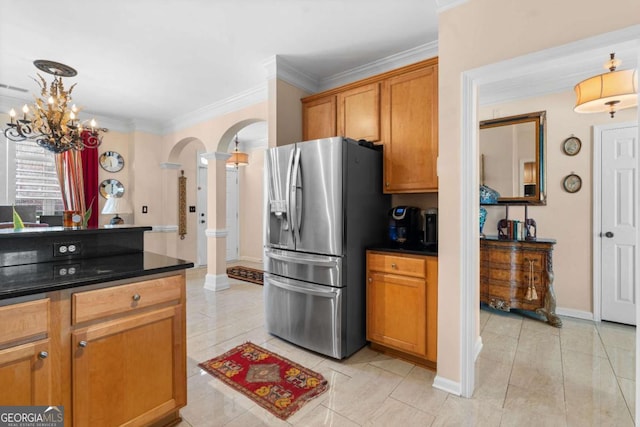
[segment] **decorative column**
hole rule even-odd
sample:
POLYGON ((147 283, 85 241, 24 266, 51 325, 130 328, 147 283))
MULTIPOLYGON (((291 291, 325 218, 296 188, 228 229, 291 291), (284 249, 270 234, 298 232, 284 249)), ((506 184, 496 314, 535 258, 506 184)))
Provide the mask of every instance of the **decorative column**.
POLYGON ((164 162, 159 165, 162 170, 162 191, 160 208, 162 213, 160 227, 154 227, 154 231, 163 232, 164 238, 165 255, 177 257, 177 236, 178 228, 177 224, 178 214, 178 180, 181 164, 177 163, 164 162))
POLYGON ((208 270, 204 285, 205 289, 216 291, 230 288, 228 277, 226 273, 226 238, 227 234, 226 223, 226 160, 230 157, 230 153, 214 152, 202 155, 209 161, 207 179, 208 188, 207 207, 207 223, 210 227, 205 232, 207 239, 207 266, 208 270))

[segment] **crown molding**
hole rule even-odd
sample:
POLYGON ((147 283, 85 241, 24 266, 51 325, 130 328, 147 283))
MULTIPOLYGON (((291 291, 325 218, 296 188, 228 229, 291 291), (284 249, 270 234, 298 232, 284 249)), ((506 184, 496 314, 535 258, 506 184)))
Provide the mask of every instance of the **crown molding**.
POLYGON ((263 62, 266 72, 267 81, 276 78, 287 82, 310 93, 315 93, 319 91, 319 82, 316 77, 298 70, 280 55, 274 55, 263 62))
POLYGON ((456 7, 462 4, 467 2, 469 0, 436 0, 436 10, 438 14, 445 11, 456 7))
POLYGON ((438 55, 438 41, 433 41, 386 57, 322 79, 321 78, 319 90, 313 93, 330 89, 340 86, 398 68, 407 65, 427 59, 432 58, 438 55))
POLYGON ((223 115, 266 101, 268 98, 267 84, 265 83, 214 103, 200 108, 172 119, 162 128, 162 134, 164 135, 184 129, 223 115))

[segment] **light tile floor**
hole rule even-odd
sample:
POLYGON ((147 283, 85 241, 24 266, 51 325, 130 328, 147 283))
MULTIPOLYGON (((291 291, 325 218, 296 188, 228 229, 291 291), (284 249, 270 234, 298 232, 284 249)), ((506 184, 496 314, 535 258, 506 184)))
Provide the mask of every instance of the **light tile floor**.
POLYGON ((306 351, 266 333, 264 326, 262 286, 233 280, 230 289, 218 292, 203 290, 204 268, 187 272, 188 405, 181 410, 183 420, 180 427, 228 426, 545 426, 632 426, 635 409, 635 328, 606 322, 598 323, 563 317, 563 329, 554 328, 523 313, 504 313, 485 308, 480 311, 481 332, 484 346, 476 365, 476 390, 472 399, 460 398, 432 388, 435 372, 384 355, 365 347, 347 360, 338 361, 306 351), (330 384, 328 391, 309 402, 286 421, 282 421, 223 383, 200 370, 196 365, 247 341, 251 341, 323 374, 330 384))

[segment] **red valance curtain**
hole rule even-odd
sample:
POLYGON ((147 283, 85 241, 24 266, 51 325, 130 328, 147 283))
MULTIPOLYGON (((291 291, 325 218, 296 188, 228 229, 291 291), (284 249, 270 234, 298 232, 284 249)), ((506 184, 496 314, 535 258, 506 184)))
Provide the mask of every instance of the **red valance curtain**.
POLYGON ((98 149, 86 149, 81 152, 82 162, 84 189, 84 197, 85 205, 87 210, 91 207, 92 211, 87 224, 88 227, 98 227, 98 221, 99 208, 98 197, 98 149))

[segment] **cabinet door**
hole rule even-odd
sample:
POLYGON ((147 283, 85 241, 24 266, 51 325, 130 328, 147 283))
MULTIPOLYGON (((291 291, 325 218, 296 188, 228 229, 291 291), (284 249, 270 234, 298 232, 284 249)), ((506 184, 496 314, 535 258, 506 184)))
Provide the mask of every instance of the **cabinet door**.
POLYGON ((386 79, 383 83, 382 98, 382 135, 385 146, 384 153, 384 172, 385 176, 384 191, 388 193, 423 192, 437 191, 438 186, 437 177, 438 135, 438 80, 437 65, 432 65, 425 68, 386 79))
POLYGON ((337 95, 337 127, 339 135, 358 140, 362 139, 373 142, 380 142, 380 83, 374 83, 342 92, 337 95))
POLYGON ((38 341, 8 348, 0 351, 0 406, 58 405, 62 402, 51 402, 51 370, 49 356, 50 351, 48 339, 38 341))
POLYGON ((179 305, 97 324, 72 332, 73 372, 73 414, 74 426, 104 426, 125 425, 130 426, 147 425, 158 418, 168 414, 186 404, 186 376, 184 330, 182 306, 179 305))
POLYGON ((310 140, 338 136, 336 130, 336 97, 332 95, 323 98, 308 102, 303 102, 303 140, 310 140))
POLYGON ((425 280, 409 277, 373 272, 369 272, 367 279, 367 339, 400 350, 426 357, 426 305, 425 280))

